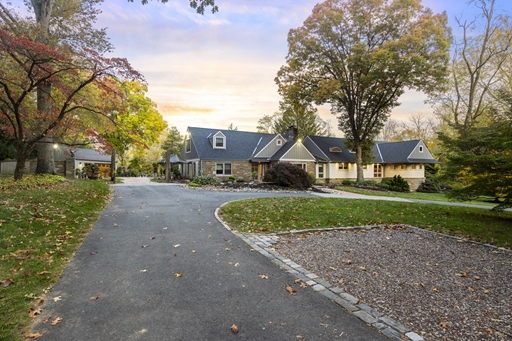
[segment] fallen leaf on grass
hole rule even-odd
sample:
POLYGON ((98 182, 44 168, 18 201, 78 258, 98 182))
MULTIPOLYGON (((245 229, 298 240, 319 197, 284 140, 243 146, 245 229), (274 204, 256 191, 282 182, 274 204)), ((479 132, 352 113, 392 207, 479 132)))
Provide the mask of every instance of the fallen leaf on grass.
POLYGON ((62 320, 62 318, 60 317, 58 317, 54 319, 51 323, 52 326, 54 326, 61 322, 62 320))
POLYGON ((12 279, 8 278, 6 279, 1 281, 3 287, 7 287, 15 282, 12 279))
POLYGON ((230 329, 231 329, 231 331, 235 334, 239 332, 239 330, 238 326, 237 326, 234 324, 233 324, 230 329))
POLYGON ((297 291, 292 287, 290 285, 286 285, 286 290, 292 295, 296 295, 297 291))
POLYGON ((38 332, 35 333, 29 333, 25 334, 25 338, 31 338, 35 339, 39 338, 43 336, 44 335, 38 332))
POLYGON ((101 295, 95 295, 97 296, 93 296, 89 299, 96 301, 94 300, 98 300, 100 296, 101 295))
POLYGON ((267 279, 270 278, 266 275, 262 274, 258 276, 263 279, 267 279))

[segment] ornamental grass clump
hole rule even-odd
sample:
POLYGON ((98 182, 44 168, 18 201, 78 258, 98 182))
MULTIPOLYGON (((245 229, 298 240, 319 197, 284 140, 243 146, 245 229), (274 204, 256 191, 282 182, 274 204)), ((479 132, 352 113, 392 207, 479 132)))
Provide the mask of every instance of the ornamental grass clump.
POLYGON ((264 181, 274 183, 278 185, 288 187, 300 189, 309 188, 311 187, 313 182, 311 178, 306 171, 299 167, 289 163, 278 163, 271 168, 267 171, 264 177, 264 181))

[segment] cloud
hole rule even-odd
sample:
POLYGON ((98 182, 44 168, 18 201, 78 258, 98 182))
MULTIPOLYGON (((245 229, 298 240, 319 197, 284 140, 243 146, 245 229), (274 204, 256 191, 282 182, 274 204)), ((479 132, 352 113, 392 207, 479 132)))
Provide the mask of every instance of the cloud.
POLYGON ((158 104, 157 107, 160 113, 164 116, 170 116, 178 114, 187 113, 211 113, 215 111, 213 108, 199 107, 188 106, 184 105, 162 104, 158 104))

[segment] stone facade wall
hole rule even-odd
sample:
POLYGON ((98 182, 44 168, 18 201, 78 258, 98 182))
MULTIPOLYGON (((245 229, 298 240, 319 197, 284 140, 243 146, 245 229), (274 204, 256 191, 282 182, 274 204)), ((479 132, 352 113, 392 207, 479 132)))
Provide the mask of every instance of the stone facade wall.
POLYGON ((202 161, 202 173, 204 176, 211 175, 217 177, 221 181, 227 181, 230 176, 234 176, 236 180, 237 179, 242 176, 246 182, 252 180, 252 164, 247 161, 223 161, 217 160, 213 161, 209 160, 207 161, 202 161), (216 163, 230 163, 232 168, 232 174, 230 175, 216 175, 216 163))

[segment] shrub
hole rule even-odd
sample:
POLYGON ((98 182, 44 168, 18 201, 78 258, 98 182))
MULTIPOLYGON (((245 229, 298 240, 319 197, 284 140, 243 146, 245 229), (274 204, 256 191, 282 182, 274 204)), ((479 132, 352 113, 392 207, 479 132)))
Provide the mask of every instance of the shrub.
POLYGON ((386 178, 382 180, 382 184, 387 185, 389 189, 389 190, 393 191, 402 192, 406 192, 410 191, 410 187, 407 181, 399 175, 396 175, 392 178, 386 178))
POLYGON ((264 177, 264 181, 274 183, 278 185, 283 186, 301 189, 308 188, 312 186, 312 180, 305 170, 299 167, 289 163, 279 163, 270 168, 266 173, 264 177))
POLYGON ((440 191, 439 185, 433 181, 429 180, 425 180, 424 182, 420 184, 416 191, 418 192, 431 193, 439 193, 440 191))
POLYGON ((316 179, 317 180, 314 172, 308 172, 308 175, 311 177, 312 183, 316 183, 316 179))
POLYGON ((233 176, 229 176, 228 181, 234 182, 235 181, 235 177, 233 176))
POLYGON ((209 185, 218 186, 220 183, 218 179, 210 175, 206 175, 208 176, 199 176, 193 179, 192 182, 193 182, 200 185, 209 185))
POLYGON ((241 182, 245 182, 245 179, 242 177, 238 177, 236 180, 236 182, 243 183, 241 182))
POLYGON ((346 179, 342 181, 342 185, 352 185, 352 181, 347 179, 346 179))
POLYGON ((201 186, 197 183, 193 182, 189 182, 188 185, 190 187, 199 187, 201 186))
POLYGON ((378 183, 376 181, 372 180, 366 180, 362 181, 357 181, 356 180, 355 185, 359 186, 372 187, 377 187, 378 183))

